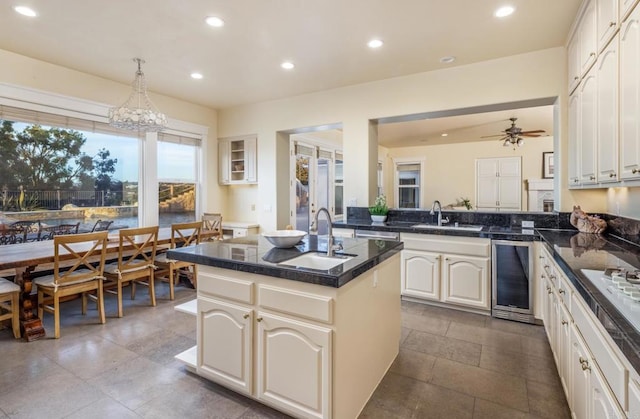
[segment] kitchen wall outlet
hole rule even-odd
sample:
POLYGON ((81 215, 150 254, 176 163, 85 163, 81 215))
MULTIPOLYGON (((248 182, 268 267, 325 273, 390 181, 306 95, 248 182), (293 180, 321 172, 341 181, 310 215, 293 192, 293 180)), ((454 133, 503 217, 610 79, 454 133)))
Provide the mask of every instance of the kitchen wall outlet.
POLYGON ((272 211, 272 206, 270 205, 264 205, 263 209, 264 211, 264 212, 268 213, 272 211))
POLYGON ((534 228, 534 221, 524 221, 523 219, 522 224, 522 228, 534 228))

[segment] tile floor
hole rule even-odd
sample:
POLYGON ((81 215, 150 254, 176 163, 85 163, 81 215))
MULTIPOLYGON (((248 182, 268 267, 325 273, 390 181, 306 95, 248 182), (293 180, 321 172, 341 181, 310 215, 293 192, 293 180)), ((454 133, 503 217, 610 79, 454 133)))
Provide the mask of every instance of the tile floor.
MULTIPOLYGON (((9 329, 0 329, 0 418, 230 418, 286 418, 286 416, 188 372, 173 356, 195 344, 195 317, 174 311, 173 306, 194 298, 195 290, 178 286, 174 303, 168 300, 168 285, 157 284, 158 304, 155 308, 148 306, 146 291, 140 290, 135 301, 125 300, 125 318, 116 318, 115 296, 107 296, 107 324, 97 324, 97 312, 90 309, 86 317, 81 315, 78 300, 64 303, 60 339, 47 338, 29 343, 14 340, 9 329)), ((569 418, 570 414, 559 381, 548 343, 542 327, 493 319, 483 316, 403 301, 403 332, 400 354, 363 411, 361 418, 569 418)), ((53 330, 52 315, 45 315, 45 327, 49 337, 53 330)))

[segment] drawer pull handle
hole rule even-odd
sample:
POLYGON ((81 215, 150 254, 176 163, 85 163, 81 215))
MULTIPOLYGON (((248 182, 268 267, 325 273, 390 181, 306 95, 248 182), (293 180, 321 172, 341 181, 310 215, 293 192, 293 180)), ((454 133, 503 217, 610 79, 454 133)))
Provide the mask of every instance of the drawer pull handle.
POLYGON ((247 319, 251 316, 248 314, 244 314, 243 317, 245 319, 247 319))
POLYGON ((551 295, 552 291, 549 287, 548 292, 549 295, 550 293, 551 295))
POLYGON ((591 367, 589 366, 588 362, 584 362, 586 363, 582 363, 581 366, 583 371, 587 371, 585 370, 591 371, 591 367))
POLYGON ((590 55, 590 57, 592 57, 596 56, 596 53, 595 52, 591 52, 590 55))
POLYGON ((551 274, 549 277, 550 279, 555 280, 557 277, 555 275, 551 274))
POLYGON ((634 169, 636 168, 632 169, 632 174, 634 174, 638 173, 638 169, 634 169))
POLYGON ((565 290, 563 289, 559 289, 559 291, 557 291, 561 294, 564 294, 565 292, 565 290))
POLYGON ((611 173, 610 172, 609 177, 612 178, 616 177, 616 174, 615 173, 611 173))
POLYGON ((612 27, 616 26, 616 22, 613 22, 613 21, 609 23, 609 26, 612 27))
POLYGON ((562 325, 566 325, 569 323, 567 321, 563 319, 561 322, 562 325))
POLYGON ((581 364, 588 363, 588 360, 582 357, 579 357, 579 361, 581 364))
POLYGON ((589 179, 591 180, 595 180, 596 179, 595 176, 590 176, 589 179))
POLYGON ((256 322, 260 322, 264 319, 262 317, 258 317, 256 320, 258 321, 256 322))

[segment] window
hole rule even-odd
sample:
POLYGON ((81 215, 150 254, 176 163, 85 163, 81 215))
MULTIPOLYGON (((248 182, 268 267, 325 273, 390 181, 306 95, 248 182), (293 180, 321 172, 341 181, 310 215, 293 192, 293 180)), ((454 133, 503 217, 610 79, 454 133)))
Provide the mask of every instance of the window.
POLYGON ((158 137, 158 208, 159 212, 158 217, 160 227, 167 227, 174 223, 195 221, 197 217, 196 212, 198 152, 197 142, 193 139, 160 133, 158 137))
MULTIPOLYGON (((203 200, 198 191, 207 190, 199 185, 204 173, 200 161, 207 132, 206 127, 181 121, 172 120, 163 132, 142 134, 114 129, 106 123, 108 105, 7 84, 0 83, 0 121, 6 121, 0 127, 6 131, 11 127, 14 136, 18 134, 26 138, 25 144, 36 135, 54 138, 76 138, 40 160, 25 161, 15 153, 15 140, 0 136, 0 203, 4 211, 24 212, 39 209, 59 210, 69 203, 79 207, 81 228, 90 229, 98 218, 114 220, 114 226, 158 225, 158 195, 161 183, 182 182, 193 190, 194 204, 188 216, 193 220, 198 212, 198 202, 203 200), (20 174, 20 165, 38 167, 51 166, 46 177, 20 174), (174 169, 172 164, 177 164, 180 169, 174 169), (164 172, 155 167, 165 167, 164 172), (23 134, 25 129, 33 131, 23 134)), ((73 220, 57 218, 47 221, 48 214, 41 220, 52 225, 73 220)), ((11 219, 21 219, 20 214, 14 214, 11 219)))
POLYGON ((401 162, 396 161, 396 206, 399 208, 417 208, 421 207, 421 197, 420 191, 421 185, 422 163, 413 161, 401 162))

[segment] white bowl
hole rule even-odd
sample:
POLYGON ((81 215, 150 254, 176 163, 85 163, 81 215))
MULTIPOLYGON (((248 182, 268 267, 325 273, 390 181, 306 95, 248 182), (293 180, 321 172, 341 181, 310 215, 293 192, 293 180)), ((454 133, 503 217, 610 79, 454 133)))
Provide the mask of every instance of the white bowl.
POLYGON ((263 238, 264 237, 277 248, 289 248, 294 246, 308 233, 304 231, 294 230, 277 230, 269 232, 262 233, 263 238))

